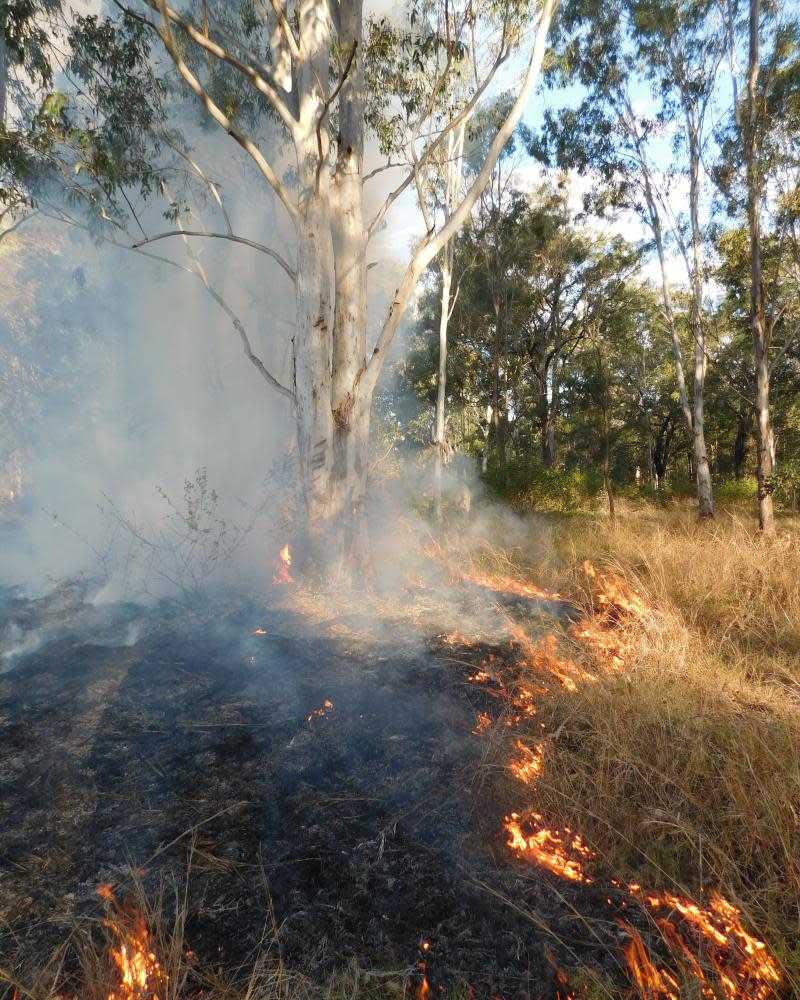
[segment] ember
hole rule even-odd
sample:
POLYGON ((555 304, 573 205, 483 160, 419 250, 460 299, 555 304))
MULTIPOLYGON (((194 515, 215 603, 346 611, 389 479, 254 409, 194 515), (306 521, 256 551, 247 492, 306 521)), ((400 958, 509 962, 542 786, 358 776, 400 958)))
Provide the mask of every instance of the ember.
POLYGON ((307 721, 311 721, 316 717, 324 717, 334 707, 333 703, 330 699, 326 699, 321 707, 314 710, 307 716, 307 721))

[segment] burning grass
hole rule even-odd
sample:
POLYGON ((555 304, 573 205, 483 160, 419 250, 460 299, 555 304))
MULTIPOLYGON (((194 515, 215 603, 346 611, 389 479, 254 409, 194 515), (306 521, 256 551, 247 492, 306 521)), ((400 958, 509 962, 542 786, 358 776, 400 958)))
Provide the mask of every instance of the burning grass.
MULTIPOLYGON (((800 605, 798 533, 785 532, 772 544, 724 514, 715 525, 701 525, 684 513, 643 512, 621 517, 616 528, 570 517, 556 533, 556 543, 575 570, 573 590, 588 605, 595 593, 594 580, 581 580, 578 568, 585 559, 608 559, 646 603, 604 636, 591 618, 574 629, 571 653, 590 673, 606 667, 602 683, 579 685, 576 691, 555 687, 539 705, 537 721, 550 735, 544 742, 547 764, 537 782, 537 809, 558 823, 579 829, 610 871, 662 890, 653 894, 653 916, 660 925, 665 912, 674 912, 674 899, 713 888, 738 904, 746 924, 755 929, 781 962, 788 992, 800 996, 800 821, 800 605), (607 670, 624 660, 624 670, 607 670)), ((768 997, 777 983, 767 968, 762 992, 748 984, 720 988, 725 996, 768 997)), ((649 983, 647 996, 684 996, 664 978, 664 984, 649 983)), ((726 903, 711 897, 708 919, 723 920, 726 903)), ((640 947, 632 938, 628 953, 634 957, 640 947)))

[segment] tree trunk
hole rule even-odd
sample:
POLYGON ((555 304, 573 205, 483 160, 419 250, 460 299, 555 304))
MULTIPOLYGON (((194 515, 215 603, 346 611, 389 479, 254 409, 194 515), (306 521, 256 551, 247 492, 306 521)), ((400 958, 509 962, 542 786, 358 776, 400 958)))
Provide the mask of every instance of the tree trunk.
POLYGON ((748 87, 749 120, 744 152, 747 171, 747 196, 750 237, 751 265, 751 307, 750 316, 755 358, 755 418, 756 426, 759 527, 767 534, 774 533, 772 431, 770 409, 770 383, 769 340, 766 324, 761 257, 761 190, 762 186, 758 161, 758 121, 757 89, 760 44, 759 39, 760 0, 750 0, 748 87))
POLYGON ((701 517, 714 517, 712 483, 706 450, 704 428, 704 390, 706 367, 704 332, 702 321, 702 278, 700 245, 701 237, 698 211, 700 154, 697 136, 692 123, 687 123, 690 147, 690 208, 694 265, 692 276, 692 301, 691 324, 694 341, 694 357, 695 361, 693 395, 690 406, 684 375, 681 346, 671 302, 661 224, 648 163, 638 135, 634 132, 639 160, 642 169, 645 197, 659 260, 662 284, 662 299, 671 337, 681 407, 692 439, 694 456, 693 464, 697 487, 699 513, 701 517))
MULTIPOLYGON (((445 409, 447 362, 447 333, 451 307, 451 291, 455 238, 447 242, 442 254, 442 274, 441 307, 439 331, 439 356, 434 436, 435 458, 434 499, 434 511, 437 521, 442 522, 442 489, 443 467, 445 459, 446 421, 445 409)), ((444 199, 445 217, 448 218, 457 201, 461 180, 462 160, 466 121, 448 136, 444 199)))
POLYGON ((610 521, 613 527, 616 521, 615 499, 611 476, 611 454, 609 408, 606 386, 606 398, 603 405, 602 420, 604 440, 603 463, 603 474, 604 484, 607 494, 610 521))
POLYGON ((559 415, 561 358, 557 352, 553 357, 551 373, 551 393, 547 424, 545 464, 551 466, 555 465, 557 457, 557 447, 556 428, 559 415))
POLYGON ((694 343, 694 372, 692 422, 692 434, 695 474, 697 485, 699 514, 701 518, 714 518, 714 511, 712 481, 706 446, 704 422, 704 391, 707 366, 702 298, 703 286, 701 247, 701 234, 699 218, 699 180, 700 158, 699 138, 695 129, 690 123, 689 130, 690 160, 690 213, 692 232, 693 265, 692 272, 692 303, 690 320, 694 343))
POLYGON ((749 416, 745 411, 741 404, 737 416, 737 431, 734 443, 734 451, 733 456, 735 479, 742 480, 745 474, 745 466, 747 455, 747 440, 749 432, 749 416))
POLYGON ((439 353, 437 394, 434 435, 435 461, 434 494, 434 513, 437 521, 442 522, 442 488, 445 442, 445 412, 447 353, 447 335, 452 275, 452 263, 453 241, 450 241, 444 250, 442 264, 441 311, 439 329, 439 353))
POLYGON ((496 323, 495 340, 493 356, 492 401, 492 416, 495 448, 498 460, 500 483, 504 488, 508 483, 506 446, 504 394, 501 385, 500 360, 500 350, 499 311, 496 307, 496 323))
POLYGON ((7 107, 7 88, 8 62, 4 31, 5 25, 0 23, 0 128, 5 127, 7 107))

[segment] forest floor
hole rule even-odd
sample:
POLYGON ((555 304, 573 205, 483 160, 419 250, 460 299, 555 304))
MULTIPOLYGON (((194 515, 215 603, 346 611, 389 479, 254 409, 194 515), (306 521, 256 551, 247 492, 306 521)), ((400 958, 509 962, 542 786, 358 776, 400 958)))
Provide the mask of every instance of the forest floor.
POLYGON ((205 608, 92 606, 81 587, 64 586, 38 601, 2 594, 0 692, 0 978, 0 997, 175 998, 446 996, 519 998, 721 996, 738 1000, 800 995, 800 823, 800 533, 782 523, 779 538, 767 543, 735 515, 699 526, 689 511, 624 511, 613 529, 603 517, 521 518, 487 508, 442 546, 423 537, 381 594, 348 596, 289 586, 257 602, 234 597, 205 608))

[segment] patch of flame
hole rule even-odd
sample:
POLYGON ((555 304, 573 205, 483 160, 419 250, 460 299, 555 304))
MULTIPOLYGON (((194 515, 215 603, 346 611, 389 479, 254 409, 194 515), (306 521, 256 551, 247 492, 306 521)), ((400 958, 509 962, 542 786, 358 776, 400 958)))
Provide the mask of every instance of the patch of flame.
MULTIPOLYGON (((656 926, 672 959, 670 970, 652 961, 640 933, 621 917, 616 920, 629 938, 623 952, 630 980, 647 1000, 679 1000, 683 994, 679 977, 699 983, 701 998, 732 1000, 769 1000, 782 976, 766 945, 743 929, 740 911, 718 894, 713 894, 707 907, 668 893, 644 893, 637 884, 629 884, 628 891, 635 901, 654 912, 656 926)), ((592 653, 601 669, 617 672, 624 667, 628 650, 624 632, 619 626, 624 618, 640 618, 651 610, 646 601, 619 576, 607 570, 600 571, 587 560, 580 568, 591 581, 594 616, 570 627, 570 634, 592 653)), ((530 811, 523 815, 512 813, 504 822, 508 846, 521 858, 531 861, 572 882, 592 883, 583 867, 595 854, 571 828, 550 829, 540 814, 530 811)), ((599 677, 559 654, 557 636, 549 635, 534 646, 522 627, 515 628, 509 644, 515 661, 544 684, 552 677, 569 692, 576 692, 582 683, 597 682, 599 677)), ((509 689, 501 673, 493 678, 499 686, 499 695, 522 714, 506 719, 509 726, 536 714, 535 697, 547 695, 547 687, 537 686, 533 690, 518 680, 509 689)), ((527 597, 559 600, 559 596, 491 573, 455 574, 451 582, 469 581, 492 590, 527 597)), ((519 755, 508 762, 509 769, 521 782, 533 787, 543 771, 544 748, 540 743, 531 747, 518 739, 514 745, 519 755)), ((456 630, 445 641, 462 646, 476 645, 456 630)), ((480 713, 474 733, 481 733, 493 723, 487 713, 480 713)), ((489 679, 486 670, 479 670, 468 679, 481 682, 489 679)), ((425 978, 417 994, 427 997, 425 978)), ((612 879, 610 883, 620 890, 619 882, 612 879)), ((566 985, 566 978, 558 978, 558 983, 566 985)))
POLYGON ((608 571, 600 571, 588 560, 582 563, 580 569, 593 583, 593 599, 596 609, 602 613, 616 613, 623 612, 633 615, 642 615, 651 610, 642 597, 637 593, 619 576, 608 571))
POLYGON ((537 813, 529 812, 523 818, 515 812, 505 819, 504 828, 509 835, 508 845, 519 857, 531 860, 555 874, 570 880, 590 884, 593 880, 584 873, 581 862, 592 858, 595 854, 583 842, 580 836, 567 827, 562 830, 553 830, 543 826, 543 817, 537 813))
POLYGON ((492 724, 492 719, 486 712, 480 712, 478 715, 476 725, 472 730, 473 734, 478 735, 488 729, 492 724))
POLYGON ((119 985, 109 992, 107 1000, 159 1000, 159 992, 166 978, 152 947, 148 930, 143 916, 137 911, 120 905, 114 895, 110 885, 104 884, 97 888, 98 895, 108 903, 111 915, 102 921, 116 938, 117 944, 111 947, 111 956, 119 974, 119 985))
POLYGON ((642 893, 638 886, 630 886, 630 890, 641 898, 648 907, 658 914, 657 926, 676 963, 702 983, 715 983, 702 993, 710 997, 720 995, 729 1000, 766 1000, 773 995, 781 977, 777 964, 766 948, 766 944, 748 933, 743 927, 741 913, 736 907, 717 893, 712 893, 708 906, 704 907, 670 893, 642 893), (672 919, 676 914, 680 919, 676 921, 672 919), (705 972, 703 965, 711 971, 705 972))
POLYGON ((679 1000, 679 983, 668 971, 659 968, 652 963, 640 934, 627 922, 618 917, 617 922, 629 937, 629 941, 623 948, 623 954, 630 978, 638 988, 642 996, 651 1000, 679 1000))
POLYGON ((311 721, 316 717, 324 717, 328 712, 334 708, 334 704, 330 699, 326 699, 321 707, 313 710, 307 717, 307 721, 311 721))
POLYGON ((280 550, 278 557, 275 561, 272 579, 272 584, 276 586, 293 584, 295 581, 291 574, 290 568, 292 564, 292 558, 290 545, 287 542, 280 550))
POLYGON ((452 574, 450 582, 454 584, 466 582, 497 592, 533 599, 558 601, 562 599, 559 594, 546 591, 530 583, 524 583, 495 573, 476 571, 469 573, 459 571, 452 574))
POLYGON ((543 769, 544 748, 540 743, 530 747, 521 740, 517 740, 515 746, 521 756, 509 762, 509 768, 516 777, 527 785, 532 785, 540 776, 543 769))

